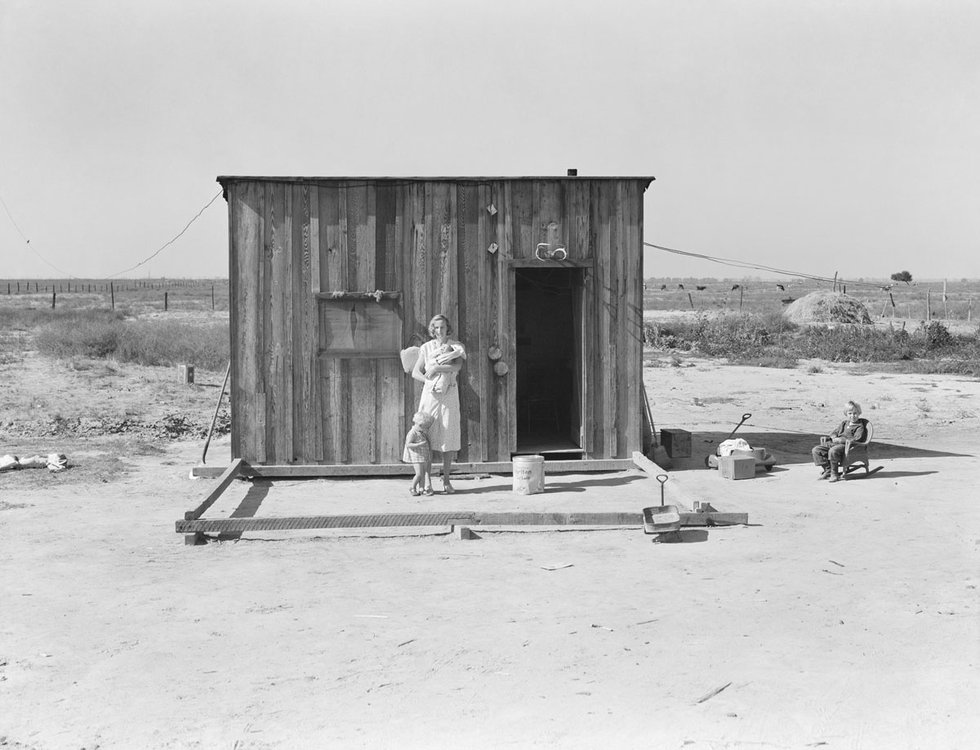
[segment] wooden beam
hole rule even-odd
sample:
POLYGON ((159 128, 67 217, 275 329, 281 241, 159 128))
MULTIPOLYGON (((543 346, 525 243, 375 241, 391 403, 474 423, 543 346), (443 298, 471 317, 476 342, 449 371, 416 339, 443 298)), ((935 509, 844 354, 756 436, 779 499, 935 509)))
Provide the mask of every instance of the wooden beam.
MULTIPOLYGON (((245 474, 249 476, 268 478, 287 478, 309 477, 313 478, 362 476, 367 477, 410 476, 414 471, 410 464, 348 464, 272 465, 248 464, 245 474)), ((634 462, 630 459, 545 460, 545 474, 607 472, 622 471, 634 468, 634 462)), ((493 462, 469 462, 453 464, 453 474, 486 473, 512 475, 512 463, 508 461, 493 462)), ((194 466, 190 474, 195 477, 213 477, 219 475, 220 467, 194 466)))
POLYGON ((323 291, 313 294, 317 300, 350 301, 364 301, 371 300, 380 301, 381 299, 392 300, 399 300, 402 296, 402 291, 339 291, 323 291))
MULTIPOLYGON (((642 513, 636 512, 496 512, 447 511, 445 512, 285 517, 265 517, 210 519, 188 519, 176 522, 176 532, 181 534, 202 533, 242 533, 250 531, 276 531, 322 529, 448 526, 499 526, 503 527, 522 526, 612 526, 643 527, 642 513)), ((699 526, 747 524, 747 513, 681 513, 681 526, 699 526)))
MULTIPOLYGON (((696 502, 700 505, 712 506, 704 501, 693 501, 687 497, 685 492, 675 482, 667 485, 670 496, 670 504, 683 508, 685 512, 681 512, 682 526, 694 526, 739 525, 748 523, 748 514, 742 512, 720 511, 719 510, 691 512, 696 502)), ((633 455, 633 463, 652 478, 658 475, 670 474, 637 450, 633 455)))
POLYGON ((198 519, 214 504, 224 491, 231 483, 247 466, 242 458, 237 458, 224 470, 217 485, 197 507, 193 510, 185 512, 184 519, 190 521, 198 519))

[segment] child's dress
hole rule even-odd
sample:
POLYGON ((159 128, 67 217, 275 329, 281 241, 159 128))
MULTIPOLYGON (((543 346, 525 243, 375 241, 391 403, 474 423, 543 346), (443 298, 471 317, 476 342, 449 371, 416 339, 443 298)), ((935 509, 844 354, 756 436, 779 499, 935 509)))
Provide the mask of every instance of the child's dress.
POLYGON ((431 453, 429 441, 427 435, 419 429, 417 425, 413 425, 412 429, 408 433, 406 437, 402 460, 408 463, 428 463, 431 459, 431 453))

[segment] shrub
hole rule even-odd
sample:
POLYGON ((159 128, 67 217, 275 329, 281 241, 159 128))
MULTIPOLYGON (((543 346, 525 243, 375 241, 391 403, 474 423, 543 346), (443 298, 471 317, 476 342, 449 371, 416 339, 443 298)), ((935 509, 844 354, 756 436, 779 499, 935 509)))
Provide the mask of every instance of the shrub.
POLYGON ((105 358, 113 355, 117 346, 120 327, 120 316, 110 311, 98 310, 67 310, 62 313, 55 311, 44 311, 43 319, 35 335, 35 343, 39 351, 50 356, 63 357, 80 356, 96 358, 105 358))
POLYGON ((925 340, 927 348, 932 351, 947 348, 953 343, 953 337, 944 324, 939 321, 931 321, 927 324, 923 324, 925 340))
POLYGON ((818 359, 836 362, 875 363, 903 363, 902 370, 919 372, 975 374, 980 370, 980 334, 954 335, 940 321, 932 321, 911 333, 903 328, 880 328, 864 324, 798 325, 788 322, 778 312, 765 314, 750 314, 709 317, 701 316, 685 321, 672 321, 668 324, 647 323, 644 328, 645 343, 656 348, 696 352, 713 357, 726 357, 734 363, 763 366, 792 367, 798 359, 818 359))
POLYGON ((203 369, 220 370, 227 365, 230 354, 228 326, 224 324, 213 324, 205 326, 195 326, 173 321, 137 321, 127 323, 121 332, 116 356, 120 361, 133 362, 144 365, 175 365, 181 363, 192 363, 203 369))
POLYGON ((81 357, 96 358, 113 358, 121 362, 132 362, 144 365, 173 365, 181 363, 191 363, 203 369, 222 370, 227 364, 230 356, 227 323, 197 325, 167 320, 124 321, 121 314, 108 311, 87 310, 45 315, 47 320, 40 325, 34 337, 38 350, 45 355, 61 358, 81 357))

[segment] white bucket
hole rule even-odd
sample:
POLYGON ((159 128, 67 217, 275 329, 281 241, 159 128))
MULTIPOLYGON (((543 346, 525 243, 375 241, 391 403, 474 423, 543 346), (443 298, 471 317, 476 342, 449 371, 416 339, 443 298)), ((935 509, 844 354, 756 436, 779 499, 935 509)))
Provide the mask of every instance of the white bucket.
POLYGON ((516 456, 512 459, 513 491, 517 494, 527 495, 540 493, 544 492, 544 457, 540 455, 527 455, 523 456, 516 456))

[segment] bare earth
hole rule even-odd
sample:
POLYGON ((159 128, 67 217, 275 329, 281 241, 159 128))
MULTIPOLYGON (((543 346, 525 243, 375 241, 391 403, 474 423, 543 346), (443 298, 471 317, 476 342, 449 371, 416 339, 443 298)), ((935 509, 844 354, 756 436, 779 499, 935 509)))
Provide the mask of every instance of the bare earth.
MULTIPOLYGON (((684 543, 659 545, 637 528, 482 532, 479 540, 461 541, 441 528, 393 533, 327 532, 264 533, 202 547, 185 547, 173 523, 207 494, 214 480, 189 479, 189 468, 200 461, 202 440, 167 441, 146 431, 108 437, 24 436, 18 428, 31 414, 9 414, 0 454, 68 453, 75 466, 61 475, 33 469, 0 474, 0 748, 691 748, 973 748, 978 743, 980 518, 976 512, 980 386, 977 380, 953 376, 862 375, 851 368, 808 363, 795 370, 753 369, 653 357, 644 373, 656 425, 693 431, 693 456, 676 462, 665 489, 671 502, 707 499, 720 508, 749 512, 750 526, 685 531, 684 543), (837 423, 846 398, 857 398, 876 427, 873 464, 884 469, 870 478, 828 485, 806 461, 815 436, 837 423), (703 459, 746 413, 753 414, 737 434, 774 452, 778 465, 755 479, 733 482, 703 468, 703 459)), ((66 416, 132 413, 146 425, 182 408, 195 423, 208 423, 222 373, 199 373, 199 384, 153 396, 174 373, 119 365, 108 373, 53 364, 32 357, 0 366, 4 404, 16 404, 31 389, 63 401, 66 416)), ((640 472, 552 477, 540 503, 601 509, 624 498, 636 510, 660 500, 655 481, 640 472)), ((407 479, 356 482, 280 482, 267 493, 285 512, 336 503, 407 503, 407 479)), ((460 479, 455 497, 435 496, 428 507, 461 508, 512 501, 507 477, 460 479)), ((222 437, 210 448, 208 464, 227 464, 228 440, 222 437)))

